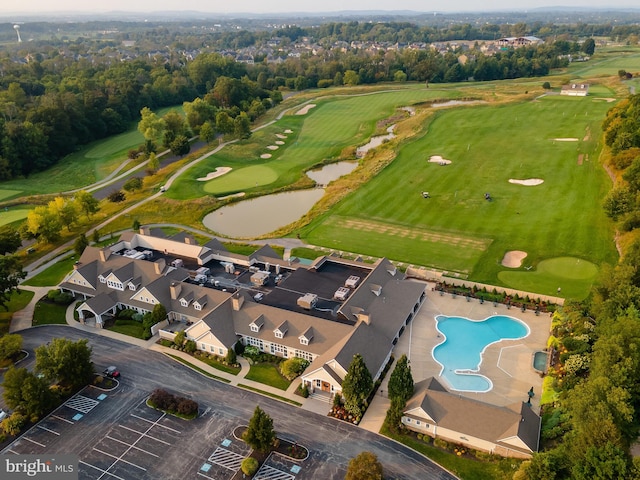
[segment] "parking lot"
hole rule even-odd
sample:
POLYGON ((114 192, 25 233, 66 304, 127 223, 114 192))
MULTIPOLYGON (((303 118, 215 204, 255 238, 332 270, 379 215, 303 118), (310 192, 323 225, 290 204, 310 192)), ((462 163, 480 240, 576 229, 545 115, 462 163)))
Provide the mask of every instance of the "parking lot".
POLYGON ((240 463, 251 452, 246 444, 232 435, 236 428, 247 424, 257 404, 271 416, 278 435, 306 447, 311 455, 303 462, 296 462, 277 454, 271 455, 254 478, 264 480, 343 479, 349 460, 364 450, 375 452, 390 477, 400 480, 425 479, 452 480, 453 476, 414 452, 388 439, 348 424, 209 379, 160 354, 104 337, 99 337, 67 327, 49 326, 22 332, 25 348, 30 351, 55 337, 64 337, 76 340, 88 336, 98 370, 115 362, 122 374, 115 389, 107 391, 92 387, 86 387, 6 447, 1 453, 26 454, 73 454, 79 457, 79 479, 168 480, 201 479, 232 480, 240 463), (195 420, 187 421, 155 410, 145 405, 150 392, 159 387, 199 402, 200 414, 195 420))
MULTIPOLYGON (((145 399, 132 406, 116 423, 109 423, 104 430, 91 439, 86 437, 85 426, 95 424, 95 420, 102 417, 100 409, 109 410, 121 399, 117 388, 111 391, 103 391, 94 387, 87 387, 41 421, 3 451, 3 453, 24 454, 43 454, 58 450, 56 446, 69 438, 84 438, 88 442, 83 446, 78 467, 79 479, 101 479, 110 478, 124 480, 150 478, 165 478, 172 465, 166 465, 168 453, 181 448, 195 435, 202 434, 201 428, 206 426, 206 419, 211 413, 205 410, 197 421, 186 421, 148 407, 145 399)), ((251 454, 251 448, 232 434, 230 429, 229 434, 208 440, 209 452, 200 457, 193 455, 191 465, 182 472, 204 479, 217 480, 231 479, 238 471, 243 460, 251 454)), ((266 480, 294 480, 301 467, 299 463, 276 453, 271 455, 254 478, 266 480)))

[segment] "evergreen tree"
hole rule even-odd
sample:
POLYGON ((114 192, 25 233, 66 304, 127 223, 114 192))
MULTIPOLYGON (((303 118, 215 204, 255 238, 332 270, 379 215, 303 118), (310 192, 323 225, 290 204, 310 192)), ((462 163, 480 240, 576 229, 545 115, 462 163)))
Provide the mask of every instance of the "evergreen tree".
POLYGON ((363 358, 360 354, 355 354, 342 384, 342 394, 345 400, 345 408, 357 418, 361 417, 368 397, 373 387, 373 382, 371 374, 367 368, 363 358))
POLYGON ((414 383, 409 362, 405 354, 403 354, 397 362, 395 367, 390 377, 388 385, 388 392, 391 399, 397 399, 404 405, 413 394, 414 387, 414 383))
POLYGON ((84 251, 87 246, 89 245, 89 241, 84 233, 81 233, 79 237, 77 239, 74 244, 74 250, 78 257, 80 257, 84 251))
POLYGON ((256 450, 263 452, 267 452, 271 448, 276 437, 273 427, 273 421, 270 416, 263 411, 259 406, 256 406, 254 413, 249 423, 248 427, 243 436, 243 440, 250 446, 256 450))

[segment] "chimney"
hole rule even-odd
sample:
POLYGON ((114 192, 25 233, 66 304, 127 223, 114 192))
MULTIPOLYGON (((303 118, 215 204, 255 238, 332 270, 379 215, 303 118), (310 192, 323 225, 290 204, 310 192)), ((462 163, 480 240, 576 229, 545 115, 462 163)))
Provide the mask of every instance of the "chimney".
POLYGON ((172 300, 177 300, 179 295, 180 295, 181 289, 181 284, 177 282, 172 282, 170 286, 170 295, 172 300))
POLYGON ((111 250, 108 247, 101 249, 99 252, 100 259, 103 263, 107 261, 107 260, 111 254, 111 250))
POLYGON ((160 258, 154 262, 154 270, 157 275, 162 275, 162 273, 166 266, 166 262, 164 258, 160 258))
POLYGON ((371 291, 377 296, 381 296, 380 295, 382 291, 382 286, 375 284, 370 284, 371 291))
POLYGON ((367 325, 371 325, 371 318, 369 313, 365 311, 361 311, 363 312, 358 313, 357 317, 359 321, 361 321, 367 324, 367 325))
POLYGON ((184 243, 190 245, 196 245, 197 243, 194 237, 190 235, 186 235, 184 238, 184 243))
POLYGON ((236 292, 232 297, 232 307, 234 311, 240 311, 241 308, 244 302, 244 297, 240 292, 236 292))
POLYGON ((139 229, 139 234, 146 236, 150 236, 150 228, 146 226, 141 226, 139 229))

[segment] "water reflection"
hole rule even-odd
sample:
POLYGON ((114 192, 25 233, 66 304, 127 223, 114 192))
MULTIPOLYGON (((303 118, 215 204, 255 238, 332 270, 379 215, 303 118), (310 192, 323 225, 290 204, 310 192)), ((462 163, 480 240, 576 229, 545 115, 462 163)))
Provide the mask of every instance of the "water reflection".
POLYGON ((319 169, 310 170, 306 172, 307 176, 313 180, 319 185, 327 185, 331 182, 339 178, 352 172, 358 166, 358 162, 348 161, 343 161, 337 163, 326 165, 319 169))
POLYGON ((205 216, 202 222, 206 227, 217 233, 233 238, 254 237, 266 234, 285 226, 297 220, 305 214, 324 194, 324 189, 317 188, 315 189, 304 190, 268 195, 244 201, 223 207, 205 216))

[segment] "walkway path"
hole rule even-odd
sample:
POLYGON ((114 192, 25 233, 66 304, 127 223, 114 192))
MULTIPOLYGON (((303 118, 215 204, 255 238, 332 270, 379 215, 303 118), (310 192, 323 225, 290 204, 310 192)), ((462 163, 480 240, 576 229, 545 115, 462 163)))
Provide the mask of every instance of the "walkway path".
POLYGON ((11 333, 28 328, 32 327, 32 324, 35 306, 39 299, 46 295, 48 291, 56 287, 35 287, 23 285, 20 285, 20 290, 30 291, 34 292, 34 296, 24 309, 14 312, 12 316, 9 331, 11 333))

